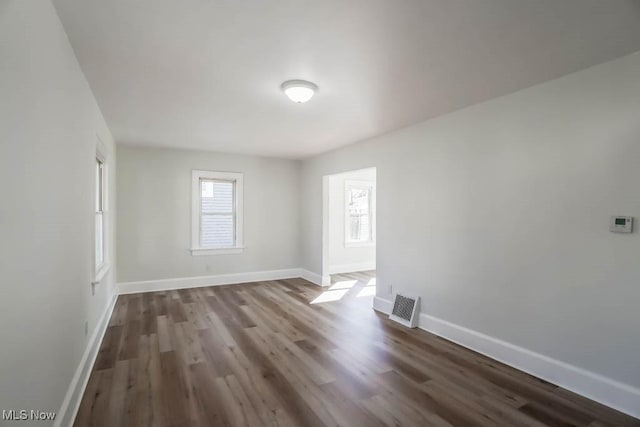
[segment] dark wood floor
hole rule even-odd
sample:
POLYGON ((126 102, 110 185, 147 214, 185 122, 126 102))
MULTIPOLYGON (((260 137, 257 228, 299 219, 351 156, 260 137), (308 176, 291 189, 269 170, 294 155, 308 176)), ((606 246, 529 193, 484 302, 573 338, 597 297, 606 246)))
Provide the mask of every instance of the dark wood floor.
POLYGON ((271 426, 369 426, 392 425, 419 426, 435 425, 582 426, 640 426, 639 421, 420 330, 407 330, 370 309, 375 280, 371 273, 336 276, 334 288, 328 291, 299 279, 120 296, 105 336, 74 425, 81 426, 219 426, 230 425, 271 426))

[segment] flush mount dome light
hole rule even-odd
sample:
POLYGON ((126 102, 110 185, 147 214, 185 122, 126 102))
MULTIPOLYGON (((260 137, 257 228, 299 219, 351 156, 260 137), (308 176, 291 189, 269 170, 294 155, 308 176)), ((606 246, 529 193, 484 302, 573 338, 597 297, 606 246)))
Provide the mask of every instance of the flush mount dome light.
POLYGON ((317 85, 313 83, 307 81, 301 80, 291 80, 284 82, 280 87, 290 100, 296 103, 304 103, 310 100, 318 89, 317 85))

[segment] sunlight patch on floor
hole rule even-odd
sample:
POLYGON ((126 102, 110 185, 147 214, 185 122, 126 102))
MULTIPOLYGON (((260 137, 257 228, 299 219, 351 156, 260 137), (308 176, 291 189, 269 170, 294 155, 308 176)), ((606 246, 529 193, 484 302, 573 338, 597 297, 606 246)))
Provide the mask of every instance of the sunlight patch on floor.
POLYGON ((348 280, 346 281, 339 281, 332 285, 329 289, 330 291, 334 290, 345 289, 349 289, 354 286, 357 282, 356 280, 348 280))
POLYGON ((375 285, 373 286, 367 286, 362 288, 359 292, 356 297, 375 296, 376 292, 376 288, 375 285))
POLYGON ((310 304, 315 304, 329 302, 337 301, 341 299, 349 290, 349 288, 345 289, 338 289, 332 290, 331 288, 324 292, 314 299, 310 304))

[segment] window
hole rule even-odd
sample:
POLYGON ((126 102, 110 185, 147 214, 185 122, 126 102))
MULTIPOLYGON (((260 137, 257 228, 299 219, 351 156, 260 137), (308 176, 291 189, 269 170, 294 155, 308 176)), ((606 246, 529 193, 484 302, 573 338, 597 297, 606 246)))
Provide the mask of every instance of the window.
POLYGON ((94 208, 95 213, 94 220, 94 285, 99 283, 109 270, 108 249, 108 228, 107 195, 107 166, 105 152, 100 140, 98 146, 95 159, 94 168, 95 191, 94 208))
POLYGON ((191 250, 193 255, 205 255, 231 253, 239 253, 243 249, 242 226, 243 175, 239 173, 199 171, 192 171, 192 246, 191 250))
POLYGON ((375 230, 374 205, 373 201, 374 197, 374 184, 367 182, 347 181, 345 187, 346 204, 345 209, 345 246, 355 246, 373 244, 375 240, 375 230))
POLYGON ((104 224, 105 217, 104 212, 104 163, 100 158, 96 158, 96 183, 95 218, 95 267, 96 271, 99 271, 105 261, 104 234, 105 229, 104 224))

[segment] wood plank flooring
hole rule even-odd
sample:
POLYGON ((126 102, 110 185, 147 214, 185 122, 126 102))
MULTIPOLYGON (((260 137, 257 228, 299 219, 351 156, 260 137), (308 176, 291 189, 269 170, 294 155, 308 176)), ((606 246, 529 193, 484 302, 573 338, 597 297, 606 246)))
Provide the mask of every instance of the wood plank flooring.
POLYGON ((298 279, 119 296, 74 424, 78 426, 449 426, 640 426, 639 421, 423 331, 405 329, 371 309, 375 278, 371 272, 336 276, 331 291, 298 279))

